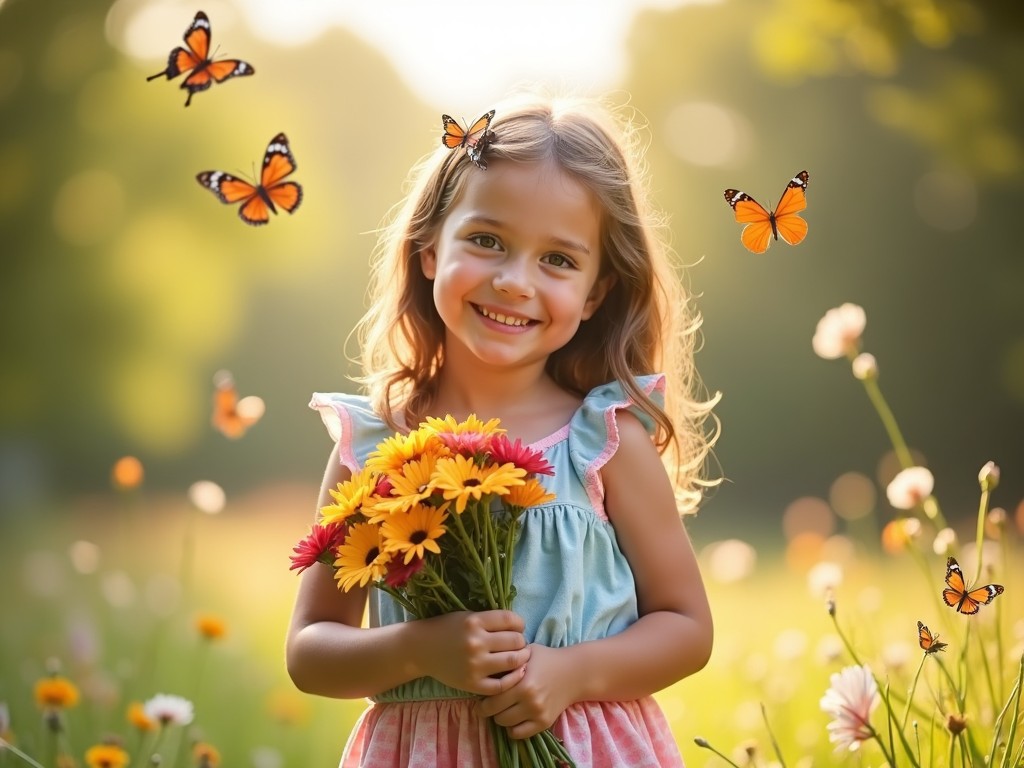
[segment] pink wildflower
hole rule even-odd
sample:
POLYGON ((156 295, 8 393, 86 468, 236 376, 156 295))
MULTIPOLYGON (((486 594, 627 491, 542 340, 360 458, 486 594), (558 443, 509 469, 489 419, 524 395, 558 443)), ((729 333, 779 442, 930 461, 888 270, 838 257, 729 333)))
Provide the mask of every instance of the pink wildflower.
POLYGON ((844 749, 856 751, 862 742, 874 737, 874 731, 870 724, 870 715, 880 701, 877 685, 868 666, 849 666, 830 676, 831 685, 820 701, 820 708, 834 719, 827 725, 830 741, 836 744, 836 751, 844 749))
POLYGON ((511 463, 527 472, 527 476, 540 474, 553 475, 554 471, 541 452, 532 449, 522 444, 518 437, 513 443, 503 433, 492 437, 489 448, 492 460, 499 465, 511 463))

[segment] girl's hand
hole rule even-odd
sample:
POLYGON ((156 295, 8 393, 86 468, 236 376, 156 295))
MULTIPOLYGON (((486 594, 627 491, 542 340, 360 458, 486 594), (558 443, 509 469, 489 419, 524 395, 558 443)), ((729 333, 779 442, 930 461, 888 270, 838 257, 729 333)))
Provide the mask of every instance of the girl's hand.
POLYGON ((567 655, 560 652, 566 649, 555 649, 539 644, 529 646, 532 652, 524 676, 510 689, 481 700, 477 706, 481 716, 492 716, 497 724, 507 727, 512 738, 525 739, 550 727, 564 710, 576 700, 575 674, 572 667, 567 665, 567 655))
POLYGON ((478 612, 462 611, 418 621, 423 632, 421 647, 415 651, 423 674, 428 675, 449 686, 473 693, 488 696, 508 690, 522 678, 526 662, 531 658, 531 650, 523 634, 525 623, 519 615, 505 609, 478 612))

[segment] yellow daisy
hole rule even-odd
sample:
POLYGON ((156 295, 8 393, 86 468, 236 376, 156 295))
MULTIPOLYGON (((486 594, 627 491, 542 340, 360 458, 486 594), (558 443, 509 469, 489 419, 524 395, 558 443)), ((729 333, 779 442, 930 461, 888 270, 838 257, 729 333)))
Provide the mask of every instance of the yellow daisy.
POLYGON ((135 701, 130 704, 126 714, 126 718, 131 725, 141 732, 150 732, 156 730, 159 724, 153 719, 148 716, 142 703, 143 702, 135 701))
POLYGON ((421 429, 412 431, 406 435, 395 435, 387 438, 377 445, 376 449, 370 454, 365 464, 366 469, 379 474, 390 474, 400 472, 405 462, 421 459, 426 456, 438 456, 447 454, 447 450, 433 432, 421 429))
POLYGON ((378 522, 384 519, 388 513, 405 512, 434 493, 435 487, 433 478, 437 457, 426 454, 422 459, 406 461, 400 472, 390 473, 389 478, 391 485, 390 498, 378 499, 374 505, 374 515, 370 522, 378 522))
POLYGON ((436 470, 436 488, 443 493, 445 500, 455 500, 456 512, 461 515, 470 499, 479 500, 486 494, 506 495, 511 487, 524 484, 525 470, 510 463, 498 466, 479 467, 472 460, 460 455, 438 459, 436 470))
POLYGON ((508 505, 524 509, 554 500, 557 495, 547 492, 541 483, 535 478, 529 478, 524 485, 512 487, 502 500, 508 505))
POLYGON ((380 532, 380 526, 367 523, 356 523, 349 528, 348 536, 345 543, 338 548, 338 556, 334 564, 336 568, 335 577, 338 581, 338 588, 347 592, 355 586, 363 587, 372 580, 377 581, 385 576, 387 563, 391 558, 391 553, 384 550, 384 542, 380 532))
POLYGON ((420 504, 416 504, 406 512, 390 516, 381 527, 381 532, 385 542, 385 549, 390 552, 405 552, 404 563, 409 564, 414 557, 423 558, 427 550, 439 555, 441 551, 436 540, 447 532, 443 524, 447 516, 446 510, 420 504))
POLYGON ((507 431, 499 427, 500 419, 495 418, 483 423, 475 414, 470 414, 464 422, 457 422, 453 416, 447 415, 443 418, 429 417, 421 424, 421 428, 437 433, 445 433, 460 434, 470 432, 477 432, 487 436, 503 434, 507 431))
POLYGON ((364 507, 374 492, 375 484, 375 477, 369 470, 365 469, 353 475, 349 480, 339 483, 336 489, 329 489, 329 493, 336 503, 321 508, 321 525, 344 521, 355 514, 364 511, 364 507))

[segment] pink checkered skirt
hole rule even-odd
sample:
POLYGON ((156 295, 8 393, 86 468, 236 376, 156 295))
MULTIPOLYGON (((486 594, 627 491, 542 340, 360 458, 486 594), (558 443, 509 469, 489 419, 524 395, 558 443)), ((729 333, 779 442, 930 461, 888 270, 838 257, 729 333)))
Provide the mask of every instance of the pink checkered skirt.
MULTIPOLYGON (((456 698, 380 703, 373 703, 361 716, 350 737, 339 768, 499 768, 487 721, 475 713, 473 698, 456 698)), ((662 710, 650 696, 639 700, 623 702, 584 702, 572 705, 557 720, 552 730, 563 742, 579 768, 679 768, 684 764, 662 710)))

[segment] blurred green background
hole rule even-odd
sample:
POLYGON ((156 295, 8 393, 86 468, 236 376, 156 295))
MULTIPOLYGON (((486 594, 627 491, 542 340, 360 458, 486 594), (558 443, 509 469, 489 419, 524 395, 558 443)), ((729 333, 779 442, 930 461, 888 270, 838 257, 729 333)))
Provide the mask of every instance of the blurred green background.
MULTIPOLYGON (((162 68, 197 9, 173 0, 5 0, 0 6, 0 555, 17 579, 33 571, 14 556, 34 546, 61 548, 81 535, 96 540, 127 526, 116 510, 180 521, 185 490, 197 479, 213 480, 228 493, 224 515, 195 527, 192 556, 223 592, 211 602, 237 607, 247 592, 228 585, 241 569, 266 591, 252 630, 274 664, 294 583, 284 557, 310 520, 329 443, 317 417, 305 407, 313 390, 352 390, 345 338, 361 313, 373 232, 401 195, 408 168, 438 142, 441 112, 472 120, 523 78, 558 87, 574 84, 567 67, 605 11, 582 2, 433 4, 430 19, 380 3, 396 34, 391 44, 320 19, 374 11, 348 3, 205 2, 219 56, 238 56, 257 72, 196 95, 188 110, 178 81, 144 80, 162 68), (290 138, 306 197, 297 212, 252 229, 193 180, 202 169, 249 174, 279 130, 290 138), (213 374, 232 370, 241 394, 263 397, 267 413, 242 440, 228 441, 209 426, 213 374), (143 461, 145 496, 126 501, 109 487, 111 466, 126 453, 143 461), (547 40, 539 69, 505 53, 517 36, 547 40), (422 57, 447 57, 434 78, 411 77, 422 57), (304 33, 275 39, 292 15, 310 19, 304 33), (259 559, 223 552, 236 535, 259 559)), ((795 498, 828 497, 837 477, 852 472, 877 483, 879 523, 886 521, 886 436, 845 361, 821 361, 810 348, 816 322, 830 308, 851 300, 867 310, 865 348, 879 359, 882 386, 912 447, 933 470, 946 518, 969 532, 977 509, 977 471, 990 459, 1004 470, 995 504, 1024 515, 1024 261, 1019 233, 1024 183, 1024 6, 951 0, 743 0, 691 4, 638 1, 616 11, 622 47, 596 51, 592 68, 604 77, 577 87, 628 104, 648 126, 650 178, 705 320, 698 364, 708 390, 724 392, 717 460, 726 479, 688 526, 699 548, 726 537, 742 537, 770 558, 786 544, 785 513, 795 498), (722 190, 735 186, 773 205, 789 177, 809 170, 809 238, 797 248, 777 243, 762 257, 745 252, 722 190)))

